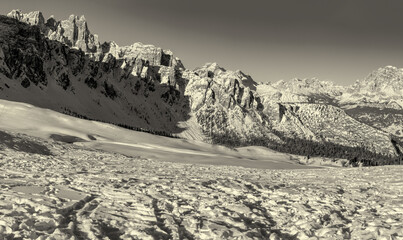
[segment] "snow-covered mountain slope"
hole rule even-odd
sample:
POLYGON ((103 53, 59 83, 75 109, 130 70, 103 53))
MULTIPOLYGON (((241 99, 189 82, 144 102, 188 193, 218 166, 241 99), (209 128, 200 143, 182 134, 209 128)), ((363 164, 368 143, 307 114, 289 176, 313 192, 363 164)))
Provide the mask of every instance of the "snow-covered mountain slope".
MULTIPOLYGON (((47 109, 39 108, 29 104, 0 100, 0 131, 5 131, 24 134, 50 140, 52 139, 64 142, 75 142, 75 144, 88 148, 104 150, 121 153, 127 155, 144 157, 148 159, 197 164, 228 165, 261 168, 276 168, 280 169, 297 168, 305 168, 305 166, 297 163, 303 158, 298 156, 275 152, 266 148, 252 147, 247 147, 236 149, 230 149, 222 146, 212 145, 198 141, 172 138, 165 137, 126 129, 110 124, 76 118, 47 109)), ((325 162, 331 162, 328 158, 325 162)))
POLYGON ((351 87, 346 95, 343 99, 343 103, 355 103, 360 102, 370 104, 383 104, 389 107, 399 109, 403 109, 403 69, 399 69, 395 67, 391 66, 386 66, 375 71, 371 73, 363 80, 359 80, 353 85, 351 87))
MULTIPOLYGON (((344 99, 351 99, 352 87, 341 87, 334 84, 313 79, 282 81, 272 84, 258 84, 249 76, 240 71, 227 70, 214 63, 192 70, 186 69, 180 60, 170 51, 153 46, 137 43, 122 47, 113 42, 99 43, 96 35, 90 32, 85 18, 73 16, 66 20, 58 21, 52 17, 45 21, 41 13, 35 12, 26 14, 16 10, 8 14, 9 17, 0 16, 0 98, 10 100, 24 102, 83 118, 98 120, 128 127, 146 129, 152 132, 167 133, 187 138, 225 144, 234 146, 259 144, 266 146, 267 140, 276 144, 284 144, 283 136, 289 136, 321 142, 325 139, 335 144, 345 144, 344 138, 354 146, 360 145, 371 152, 392 152, 389 144, 385 144, 387 150, 381 151, 371 141, 362 141, 360 129, 371 129, 367 124, 377 128, 368 132, 368 139, 375 139, 379 134, 383 136, 385 131, 399 136, 401 123, 395 121, 400 118, 395 113, 388 124, 379 124, 382 118, 376 118, 372 121, 364 121, 363 116, 353 111, 337 116, 327 105, 341 107, 340 111, 363 105, 363 97, 353 104, 344 99), (281 110, 279 103, 313 103, 321 105, 320 111, 310 115, 312 123, 327 123, 340 116, 348 122, 353 118, 357 119, 353 126, 340 132, 338 128, 331 128, 327 133, 338 137, 323 138, 318 136, 318 126, 310 124, 301 125, 299 121, 287 121, 288 127, 280 120, 281 110)), ((399 83, 399 70, 394 74, 374 74, 385 78, 390 77, 399 83)), ((397 86, 391 99, 397 104, 400 102, 398 94, 401 87, 397 86)), ((364 83, 355 87, 363 94, 369 90, 358 86, 365 86, 364 83)), ((378 93, 383 96, 386 88, 381 87, 378 93)), ((388 108, 393 105, 377 102, 382 106, 388 108)), ((379 76, 370 78, 382 81, 379 76)))
POLYGON ((152 130, 176 133, 181 130, 176 126, 177 122, 187 120, 189 111, 187 97, 183 96, 184 83, 175 74, 182 66, 178 61, 172 61, 174 55, 164 55, 164 51, 156 47, 139 44, 134 45, 125 49, 126 53, 117 58, 105 50, 98 55, 99 61, 95 57, 80 50, 71 48, 60 42, 44 37, 37 26, 31 26, 7 17, 0 17, 0 77, 1 85, 0 92, 3 99, 20 101, 86 118, 152 130))
POLYGON ((310 141, 334 143, 343 146, 360 148, 364 151, 370 150, 375 153, 393 157, 397 156, 396 147, 392 142, 388 132, 375 128, 354 119, 337 106, 337 97, 342 95, 342 87, 333 87, 333 83, 320 82, 316 80, 294 80, 290 83, 279 82, 273 85, 259 85, 248 76, 239 71, 228 71, 214 63, 197 69, 193 72, 186 70, 182 77, 189 79, 186 91, 190 96, 192 113, 194 112, 205 134, 211 136, 216 142, 232 145, 241 142, 247 145, 253 145, 261 140, 265 143, 272 142, 283 143, 281 136, 303 139, 310 141))

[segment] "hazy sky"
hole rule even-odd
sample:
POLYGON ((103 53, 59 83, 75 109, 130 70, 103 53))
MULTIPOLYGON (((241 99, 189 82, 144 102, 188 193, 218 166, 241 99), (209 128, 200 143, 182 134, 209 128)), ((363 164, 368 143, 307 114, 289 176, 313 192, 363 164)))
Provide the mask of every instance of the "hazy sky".
POLYGON ((85 15, 91 32, 99 35, 101 41, 113 40, 122 46, 138 42, 156 45, 166 49, 171 49, 177 57, 181 58, 185 66, 190 69, 203 65, 207 62, 217 62, 224 68, 234 70, 239 69, 250 75, 258 82, 276 81, 283 79, 316 77, 322 80, 330 80, 343 85, 350 84, 382 66, 391 65, 402 68, 403 56, 403 1, 397 0, 259 0, 238 1, 230 0, 101 0, 66 0, 62 1, 48 0, 1 0, 0 6, 4 15, 16 7, 25 12, 36 10, 42 11, 46 19, 52 14, 58 19, 66 19, 70 14, 85 15))

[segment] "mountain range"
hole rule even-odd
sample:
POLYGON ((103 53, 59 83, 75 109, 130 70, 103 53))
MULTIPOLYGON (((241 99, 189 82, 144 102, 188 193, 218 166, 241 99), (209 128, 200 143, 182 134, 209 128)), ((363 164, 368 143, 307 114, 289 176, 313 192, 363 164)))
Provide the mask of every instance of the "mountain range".
POLYGON ((85 18, 72 15, 66 20, 57 20, 53 16, 45 20, 41 12, 23 13, 19 10, 14 10, 5 16, 0 16, 0 98, 27 103, 78 117, 116 124, 127 128, 183 138, 234 146, 247 145, 261 145, 281 151, 296 153, 302 155, 319 155, 341 157, 357 160, 369 165, 388 164, 403 154, 403 70, 392 66, 381 67, 350 86, 342 86, 316 79, 294 79, 272 83, 256 83, 250 75, 238 70, 227 70, 215 63, 208 63, 193 70, 187 69, 180 59, 170 51, 155 46, 138 43, 122 47, 113 42, 100 43, 96 34, 91 33, 85 18))

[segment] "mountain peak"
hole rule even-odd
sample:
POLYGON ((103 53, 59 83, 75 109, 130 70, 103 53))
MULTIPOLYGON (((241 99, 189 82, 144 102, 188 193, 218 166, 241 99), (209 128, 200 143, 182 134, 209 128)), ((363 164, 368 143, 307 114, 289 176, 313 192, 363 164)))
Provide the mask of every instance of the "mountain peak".
POLYGON ((7 16, 13 18, 31 25, 37 25, 42 28, 44 27, 45 20, 44 19, 42 12, 38 11, 35 11, 24 14, 20 9, 15 9, 8 13, 7 16))
POLYGON ((358 91, 362 93, 373 94, 377 92, 382 93, 382 96, 401 96, 403 92, 403 69, 392 66, 386 66, 378 69, 369 74, 367 77, 362 80, 358 80, 353 86, 354 91, 358 91))
POLYGON ((374 75, 382 75, 386 77, 387 78, 394 77, 391 75, 401 74, 399 73, 403 72, 402 69, 400 69, 394 66, 389 65, 387 66, 378 68, 378 69, 372 72, 369 76, 374 75))
POLYGON ((176 66, 179 68, 184 68, 184 67, 179 58, 174 57, 172 51, 163 49, 152 45, 148 45, 141 43, 135 43, 129 46, 119 46, 115 41, 106 42, 101 45, 96 34, 92 34, 89 30, 85 16, 70 15, 68 19, 64 20, 56 20, 53 16, 49 17, 46 23, 41 12, 37 11, 24 14, 19 9, 13 10, 6 16, 13 18, 30 25, 38 25, 41 31, 48 39, 57 41, 67 45, 67 46, 80 49, 94 59, 99 60, 108 54, 112 54, 116 58, 143 58, 148 61, 153 65, 159 65, 163 58, 165 66, 176 66))
POLYGON ((76 15, 72 14, 70 15, 68 20, 71 21, 75 21, 73 20, 80 21, 86 21, 86 19, 84 15, 80 16, 80 17, 76 15))
POLYGON ((21 16, 23 15, 20 9, 15 9, 11 11, 7 14, 8 17, 17 18, 15 19, 19 19, 23 18, 21 16))
POLYGON ((91 34, 88 28, 86 20, 84 16, 78 17, 73 14, 69 16, 67 20, 58 21, 52 16, 45 22, 43 15, 40 11, 35 11, 27 13, 23 13, 18 8, 17 10, 13 10, 6 16, 13 18, 31 25, 36 25, 40 28, 42 33, 50 39, 58 41, 63 43, 71 47, 75 47, 80 49, 86 52, 94 53, 100 51, 100 44, 97 35, 91 34))
POLYGON ((368 81, 376 81, 380 83, 383 82, 388 82, 396 80, 400 80, 401 81, 403 74, 403 70, 393 66, 384 66, 386 67, 382 67, 374 71, 367 76, 365 80, 368 81))
POLYGON ((213 70, 217 69, 221 69, 221 68, 217 62, 214 62, 210 63, 206 63, 203 67, 210 69, 215 69, 213 70))
POLYGON ((391 65, 387 65, 387 66, 379 68, 380 69, 386 69, 397 70, 397 67, 391 65))

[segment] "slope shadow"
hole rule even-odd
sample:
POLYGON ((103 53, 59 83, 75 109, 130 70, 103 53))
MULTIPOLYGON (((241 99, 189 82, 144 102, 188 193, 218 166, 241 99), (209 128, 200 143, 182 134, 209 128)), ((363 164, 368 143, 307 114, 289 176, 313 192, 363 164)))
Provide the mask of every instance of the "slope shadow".
POLYGON ((66 135, 52 134, 51 133, 50 138, 56 141, 67 143, 83 142, 87 142, 87 141, 81 138, 74 136, 66 135))
POLYGON ((27 138, 23 138, 18 136, 14 136, 8 133, 1 131, 0 132, 0 150, 7 148, 12 149, 16 151, 21 152, 36 154, 46 155, 48 156, 53 155, 49 149, 46 146, 34 141, 30 140, 27 138))

